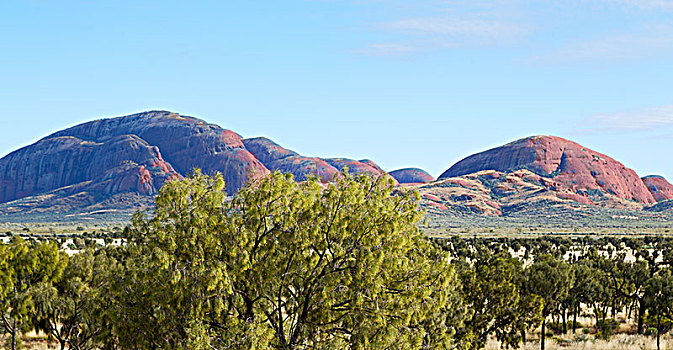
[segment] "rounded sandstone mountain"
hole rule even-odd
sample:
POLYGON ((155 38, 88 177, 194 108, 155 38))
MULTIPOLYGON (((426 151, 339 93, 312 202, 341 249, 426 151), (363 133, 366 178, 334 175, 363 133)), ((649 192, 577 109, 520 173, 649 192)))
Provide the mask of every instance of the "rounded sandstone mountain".
POLYGON ((666 200, 673 199, 673 185, 668 182, 664 177, 657 175, 650 175, 642 178, 643 181, 657 201, 661 201, 666 200))
POLYGON ((552 179, 561 186, 565 187, 580 195, 586 195, 596 191, 613 195, 623 199, 635 201, 644 204, 655 203, 656 199, 640 177, 632 170, 610 157, 563 138, 551 136, 532 136, 512 142, 502 146, 472 155, 458 162, 443 173, 438 179, 455 177, 478 172, 484 170, 494 170, 504 172, 512 172, 518 170, 525 169, 544 177, 552 179))
POLYGON ((389 174, 401 184, 418 183, 426 183, 434 181, 434 178, 424 170, 417 168, 404 168, 389 172, 389 174))

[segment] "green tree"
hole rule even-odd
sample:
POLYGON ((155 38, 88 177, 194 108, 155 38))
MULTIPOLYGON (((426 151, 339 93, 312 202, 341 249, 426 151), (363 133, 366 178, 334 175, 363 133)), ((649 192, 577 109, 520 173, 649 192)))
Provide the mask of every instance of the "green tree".
POLYGON ((647 282, 645 290, 645 296, 644 301, 648 308, 648 316, 653 320, 657 330, 656 338, 657 349, 660 349, 660 334, 671 329, 671 320, 673 320, 673 276, 669 269, 661 271, 647 282))
POLYGON ((590 261, 582 260, 571 265, 574 279, 574 282, 568 293, 567 303, 571 311, 573 318, 572 330, 574 334, 577 326, 577 317, 581 311, 582 304, 589 305, 594 305, 595 292, 603 289, 599 284, 599 277, 600 271, 592 266, 590 261))
POLYGON ((34 292, 35 306, 35 316, 39 323, 39 329, 44 331, 59 342, 61 349, 65 349, 67 344, 69 349, 86 349, 101 343, 99 338, 105 333, 107 315, 106 310, 107 303, 104 299, 111 284, 112 278, 110 274, 113 267, 113 260, 107 256, 108 249, 99 249, 95 251, 90 248, 81 251, 70 258, 63 272, 63 278, 54 283, 50 281, 40 284, 34 292))
POLYGON ((526 329, 539 320, 542 306, 539 298, 535 296, 528 298, 520 289, 519 279, 524 272, 520 261, 506 254, 492 255, 490 251, 481 251, 477 258, 468 263, 462 263, 459 272, 461 284, 461 292, 467 312, 464 322, 464 328, 457 334, 462 348, 481 349, 486 345, 489 336, 493 335, 507 347, 516 347, 522 340, 521 329, 526 329))
POLYGON ((0 297, 0 315, 5 332, 10 334, 9 346, 12 350, 16 349, 20 334, 29 329, 35 327, 34 319, 35 309, 33 294, 40 284, 59 280, 64 267, 65 256, 59 252, 58 246, 52 242, 33 243, 15 236, 8 246, 4 247, 0 273, 4 279, 0 297))
POLYGON ((410 347, 447 348, 451 342, 457 301, 453 271, 444 255, 425 238, 417 226, 422 214, 417 210, 418 194, 399 190, 393 195, 393 183, 386 178, 344 176, 332 184, 324 185, 314 179, 297 184, 291 176, 275 173, 252 182, 231 199, 225 198, 223 176, 208 177, 197 172, 183 181, 174 181, 163 187, 156 200, 156 209, 151 219, 137 214, 126 233, 130 257, 120 287, 118 319, 115 326, 121 347, 146 348, 167 347, 198 348, 212 347, 296 349, 300 348, 335 349, 406 348, 410 347))
POLYGON ((573 278, 572 271, 569 264, 558 258, 548 255, 541 255, 536 257, 533 263, 526 271, 526 286, 532 294, 539 296, 542 300, 541 348, 543 350, 545 347, 546 318, 557 308, 560 302, 567 298, 568 292, 573 284, 573 278))

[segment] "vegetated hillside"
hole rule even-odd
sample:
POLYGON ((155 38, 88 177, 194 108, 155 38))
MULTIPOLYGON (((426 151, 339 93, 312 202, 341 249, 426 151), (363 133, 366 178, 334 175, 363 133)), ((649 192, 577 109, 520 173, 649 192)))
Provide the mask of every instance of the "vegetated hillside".
POLYGON ((673 201, 665 201, 649 206, 633 201, 622 199, 612 194, 598 191, 590 191, 586 197, 563 187, 550 188, 548 184, 552 180, 533 173, 528 170, 519 170, 507 173, 493 170, 485 170, 471 174, 439 180, 435 182, 408 187, 418 190, 421 196, 421 205, 427 212, 432 227, 473 225, 482 226, 534 225, 566 227, 593 226, 642 226, 647 225, 666 226, 673 217, 673 207, 665 204, 673 201))
POLYGON ((386 174, 378 165, 369 160, 329 159, 305 157, 283 148, 267 138, 244 139, 234 132, 196 118, 163 111, 151 111, 128 116, 92 121, 57 132, 0 159, 0 213, 20 215, 49 212, 65 213, 83 211, 137 208, 151 202, 151 198, 166 181, 181 178, 198 167, 208 174, 223 172, 229 194, 236 192, 250 179, 276 170, 292 173, 300 181, 312 174, 327 181, 338 174, 345 167, 349 167, 351 173, 386 174))
MULTIPOLYGON (((612 158, 565 139, 551 136, 534 136, 512 142, 503 146, 472 155, 455 164, 442 174, 438 179, 443 179, 475 173, 484 170, 494 170, 505 173, 525 169, 544 178, 544 186, 550 189, 564 188, 588 199, 596 191, 614 196, 620 199, 634 201, 645 205, 654 203, 658 200, 642 179, 635 172, 612 158)), ((667 193, 662 192, 658 195, 662 199, 671 199, 667 193)))
POLYGON ((660 176, 640 178, 635 172, 612 158, 565 139, 549 136, 533 136, 470 156, 455 164, 442 174, 437 181, 415 187, 422 196, 422 205, 437 222, 459 222, 462 218, 480 216, 505 218, 513 222, 524 222, 591 225, 602 223, 630 224, 634 222, 652 222, 661 223, 670 220, 673 211, 668 203, 673 196, 673 186, 660 176))

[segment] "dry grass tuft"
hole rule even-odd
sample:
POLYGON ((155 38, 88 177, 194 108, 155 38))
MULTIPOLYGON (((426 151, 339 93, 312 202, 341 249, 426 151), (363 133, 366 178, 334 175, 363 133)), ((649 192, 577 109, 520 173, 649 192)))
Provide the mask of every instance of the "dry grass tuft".
MULTIPOLYGON (((583 340, 579 338, 573 340, 569 339, 560 342, 550 338, 545 345, 546 350, 586 350, 590 349, 595 350, 656 350, 656 338, 647 336, 637 335, 619 334, 614 336, 608 341, 596 339, 592 337, 583 340)), ((661 349, 673 349, 673 340, 666 336, 661 338, 661 349)), ((536 350, 540 348, 539 342, 528 342, 525 346, 520 348, 526 350, 536 350)), ((501 349, 499 342, 492 340, 486 346, 485 350, 496 350, 501 349)))

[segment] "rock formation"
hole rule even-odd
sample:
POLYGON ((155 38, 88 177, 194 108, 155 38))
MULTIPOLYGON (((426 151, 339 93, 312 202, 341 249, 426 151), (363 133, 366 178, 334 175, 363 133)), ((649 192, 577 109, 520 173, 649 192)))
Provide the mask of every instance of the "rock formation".
POLYGON ((562 187, 586 198, 596 191, 613 195, 621 199, 634 201, 643 204, 649 204, 657 201, 645 184, 636 173, 619 162, 605 155, 584 147, 574 142, 562 138, 550 136, 534 136, 515 141, 511 143, 467 157, 451 167, 438 178, 443 179, 465 175, 485 170, 494 170, 507 173, 513 171, 525 169, 544 178, 546 187, 552 189, 562 187))
POLYGON ((657 201, 661 201, 673 199, 673 185, 668 182, 664 177, 656 175, 652 175, 641 178, 654 197, 657 201))
POLYGON ((57 132, 0 159, 0 203, 30 198, 17 203, 4 206, 6 210, 20 211, 38 207, 47 210, 49 206, 65 211, 84 205, 90 206, 101 202, 112 203, 123 202, 124 206, 133 201, 126 194, 151 197, 168 181, 188 175, 195 167, 207 174, 221 172, 224 176, 228 193, 233 194, 252 178, 267 174, 271 171, 280 171, 293 174, 297 180, 304 180, 310 176, 316 176, 325 181, 333 179, 347 165, 352 173, 386 174, 372 161, 356 161, 348 159, 325 159, 303 156, 282 147, 267 138, 242 139, 238 134, 202 120, 165 111, 151 111, 118 118, 103 119, 85 123, 57 132))
POLYGON ((421 169, 417 168, 403 168, 405 169, 400 169, 389 172, 390 175, 394 178, 401 184, 426 183, 434 181, 434 178, 425 171, 421 169))

